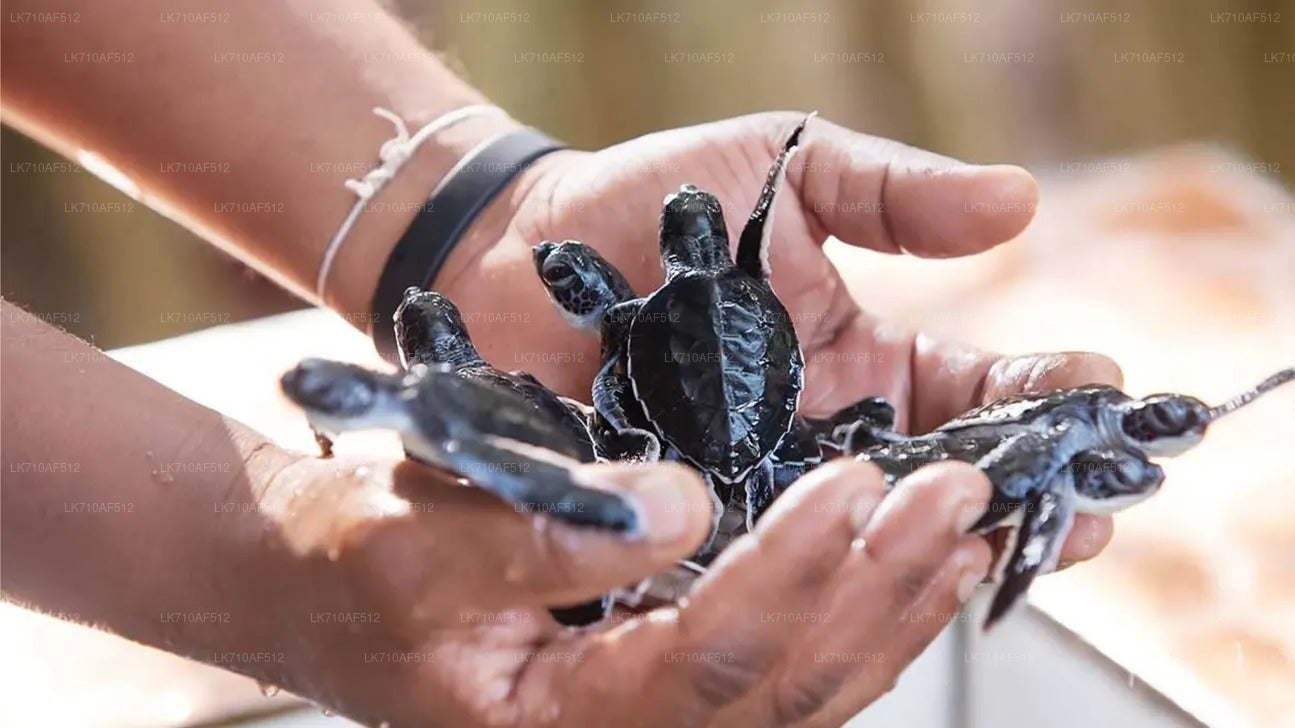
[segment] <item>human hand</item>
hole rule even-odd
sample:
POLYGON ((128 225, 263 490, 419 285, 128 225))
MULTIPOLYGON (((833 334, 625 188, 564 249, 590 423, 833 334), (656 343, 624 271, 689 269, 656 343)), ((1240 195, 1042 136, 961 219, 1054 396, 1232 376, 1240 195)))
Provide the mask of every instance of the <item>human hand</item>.
MULTIPOLYGON (((1121 384, 1120 371, 1111 361, 1093 354, 1051 354, 1009 358, 930 338, 873 318, 849 295, 840 274, 821 250, 828 236, 874 250, 938 257, 975 254, 1013 237, 1030 221, 1037 201, 1037 185, 1025 170, 1009 166, 975 166, 855 132, 820 119, 809 123, 799 155, 788 165, 787 184, 776 204, 771 261, 773 288, 793 317, 807 364, 801 410, 822 416, 868 395, 882 395, 896 407, 900 431, 925 432, 976 406, 1011 393, 1095 383, 1121 384)), ((542 240, 578 239, 596 248, 625 274, 638 293, 653 291, 663 279, 656 231, 663 197, 687 181, 715 194, 724 206, 730 231, 739 231, 763 185, 769 165, 803 114, 777 111, 648 135, 595 153, 560 152, 541 159, 492 211, 494 233, 475 237, 485 248, 458 253, 467 263, 439 278, 436 285, 463 309, 475 341, 485 357, 501 368, 528 370, 564 393, 587 401, 590 382, 599 362, 597 338, 575 331, 556 314, 534 272, 530 248, 542 240)), ((1080 514, 1060 556, 1063 564, 1096 556, 1112 534, 1111 518, 1080 514)))
POLYGON ((885 500, 881 473, 871 465, 843 460, 824 466, 797 482, 756 527, 722 554, 681 604, 579 630, 560 627, 543 607, 577 602, 659 571, 696 549, 711 529, 710 500, 696 474, 676 464, 583 466, 581 479, 628 493, 644 514, 645 537, 637 542, 522 514, 482 490, 464 487, 413 462, 357 461, 297 458, 273 477, 257 502, 295 564, 274 579, 278 595, 263 616, 286 660, 257 676, 371 725, 589 725, 683 726, 836 725, 884 692, 948 621, 990 565, 989 547, 964 529, 987 506, 988 482, 975 468, 960 464, 933 465, 904 480, 885 500))

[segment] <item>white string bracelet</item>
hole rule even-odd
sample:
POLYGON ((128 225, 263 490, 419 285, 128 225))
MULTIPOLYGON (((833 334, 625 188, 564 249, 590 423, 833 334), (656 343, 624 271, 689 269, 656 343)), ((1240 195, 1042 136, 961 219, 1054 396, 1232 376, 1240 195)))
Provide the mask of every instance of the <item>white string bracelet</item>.
POLYGON ((324 301, 325 287, 333 262, 345 238, 371 198, 375 196, 399 171, 412 156, 421 143, 433 135, 472 116, 487 114, 507 115, 502 109, 494 105, 478 104, 458 108, 446 113, 427 123, 411 136, 403 120, 390 110, 379 107, 373 108, 373 113, 392 122, 396 129, 396 136, 384 142, 379 151, 380 165, 367 173, 360 179, 349 179, 344 181, 344 186, 358 197, 357 201, 331 240, 323 255, 317 277, 316 292, 319 301, 324 301))

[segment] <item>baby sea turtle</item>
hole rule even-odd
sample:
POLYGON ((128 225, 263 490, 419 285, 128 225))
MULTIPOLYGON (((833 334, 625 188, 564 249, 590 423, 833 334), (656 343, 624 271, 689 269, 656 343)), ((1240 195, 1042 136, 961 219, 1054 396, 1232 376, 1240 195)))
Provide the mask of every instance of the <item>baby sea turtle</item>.
POLYGON ((664 457, 686 460, 708 477, 720 516, 738 484, 744 485, 748 528, 776 496, 778 484, 788 482, 821 459, 815 432, 795 414, 803 384, 803 358, 790 316, 770 287, 768 260, 773 204, 788 161, 799 148, 801 135, 812 114, 794 129, 770 170, 759 200, 741 235, 735 257, 730 254, 728 236, 719 200, 690 184, 665 198, 660 224, 660 244, 666 279, 657 292, 638 298, 622 275, 590 248, 575 241, 541 243, 534 250, 535 266, 550 296, 575 326, 601 329, 603 366, 595 378, 592 399, 598 417, 618 432, 646 430, 660 437, 664 457))
MULTIPOLYGON (((576 458, 582 462, 595 462, 597 458, 589 428, 591 410, 583 404, 557 395, 529 373, 521 371, 508 372, 495 368, 482 358, 474 345, 458 308, 447 298, 439 293, 411 287, 406 290, 394 316, 394 331, 401 364, 408 369, 423 366, 445 368, 457 376, 512 393, 529 404, 543 417, 557 424, 576 447, 576 458)), ((611 607, 610 596, 579 605, 550 609, 551 614, 561 623, 568 625, 590 624, 606 617, 611 607)))
POLYGON ((578 526, 595 527, 630 536, 639 535, 639 517, 629 502, 617 494, 580 485, 573 480, 571 472, 588 447, 559 422, 514 392, 455 374, 451 366, 419 367, 400 375, 386 374, 353 364, 308 358, 283 375, 280 386, 287 397, 303 409, 312 428, 325 443, 343 432, 376 429, 395 430, 400 436, 407 455, 417 460, 459 474, 472 483, 507 500, 520 511, 543 514, 578 526))
POLYGON ((419 365, 446 367, 459 376, 514 393, 560 425, 578 447, 577 459, 583 462, 594 462, 596 458, 592 439, 588 429, 588 414, 583 404, 560 396, 550 390, 530 373, 521 371, 508 372, 497 369, 483 359, 472 342, 459 310, 449 299, 439 293, 409 287, 394 315, 394 328, 400 362, 407 370, 419 365))
POLYGON ((970 530, 983 533, 1006 526, 1010 534, 995 572, 999 583, 984 628, 989 629, 1021 598, 1037 575, 1052 571, 1076 513, 1109 514, 1138 503, 1158 491, 1164 472, 1147 458, 1179 455, 1199 442, 1209 424, 1284 383, 1295 380, 1295 368, 1284 369, 1234 399, 1213 408, 1190 396, 1162 393, 1135 400, 1114 387, 1095 385, 1050 392, 1009 396, 964 414, 926 435, 910 437, 876 429, 867 423, 851 432, 844 445, 845 451, 880 466, 891 485, 924 464, 950 459, 973 463, 986 473, 994 487, 988 510, 970 530))

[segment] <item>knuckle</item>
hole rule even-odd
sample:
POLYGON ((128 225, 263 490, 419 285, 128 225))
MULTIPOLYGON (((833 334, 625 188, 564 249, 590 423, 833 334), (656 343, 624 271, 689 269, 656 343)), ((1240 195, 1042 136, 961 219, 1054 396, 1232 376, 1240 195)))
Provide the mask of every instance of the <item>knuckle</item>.
POLYGON ((895 593, 898 604, 907 605, 913 603, 926 589, 932 575, 932 570, 918 567, 901 568, 895 579, 895 593))
POLYGON ((531 550, 533 558, 526 560, 530 567, 524 578, 539 588, 559 590, 577 587, 582 583, 582 574, 585 570, 579 562, 578 549, 573 547, 572 540, 574 536, 565 529, 545 519, 535 524, 531 531, 531 550))
POLYGON ((711 660, 700 666, 690 683, 695 694, 701 703, 711 709, 719 709, 734 702, 748 692, 761 676, 759 671, 753 668, 744 660, 711 660))
POLYGON ((781 680, 773 691, 771 711, 777 725, 783 725, 799 723, 822 708, 838 690, 841 683, 841 677, 821 672, 815 675, 781 680))
POLYGON ((879 698, 892 692, 897 686, 899 678, 899 673, 893 670, 888 670, 881 679, 878 691, 876 697, 879 698))

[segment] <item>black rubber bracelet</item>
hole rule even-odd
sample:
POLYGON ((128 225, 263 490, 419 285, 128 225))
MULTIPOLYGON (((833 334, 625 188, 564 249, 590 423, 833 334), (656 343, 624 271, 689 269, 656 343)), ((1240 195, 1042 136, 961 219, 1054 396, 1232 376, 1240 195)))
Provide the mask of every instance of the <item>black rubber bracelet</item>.
POLYGON ((390 362, 398 359, 392 317, 408 287, 428 288, 465 231, 488 204, 517 174, 543 155, 566 146, 531 127, 506 134, 487 143, 463 159, 439 184, 390 253, 381 275, 371 305, 373 316, 372 336, 379 353, 390 362))

